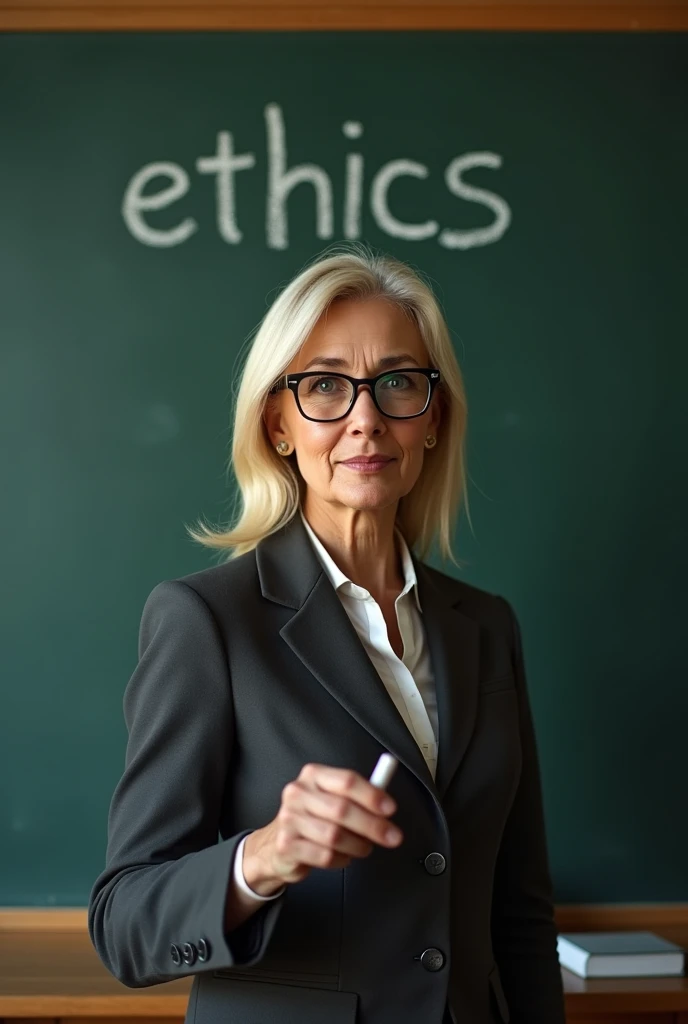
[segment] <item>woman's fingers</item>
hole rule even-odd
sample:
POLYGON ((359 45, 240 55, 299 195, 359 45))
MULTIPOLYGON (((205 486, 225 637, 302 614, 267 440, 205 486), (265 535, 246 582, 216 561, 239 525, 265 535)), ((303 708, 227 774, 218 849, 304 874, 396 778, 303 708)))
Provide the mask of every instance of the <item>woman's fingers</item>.
POLYGON ((316 831, 309 833, 310 837, 341 850, 351 847, 346 835, 352 835, 362 841, 356 845, 363 850, 373 843, 389 847, 399 846, 402 836, 400 830, 385 817, 376 812, 371 812, 344 796, 337 795, 317 789, 312 790, 306 789, 302 796, 302 804, 310 820, 317 823, 316 831))
POLYGON ((304 835, 333 848, 350 851, 355 855, 367 855, 369 842, 391 847, 398 845, 403 838, 401 831, 388 820, 380 805, 386 795, 355 772, 315 765, 306 765, 297 780, 284 793, 285 803, 294 813, 305 812, 301 817, 308 822, 303 831, 304 835), (366 841, 363 846, 358 841, 358 836, 366 841), (353 846, 349 833, 354 837, 353 846))
POLYGON ((393 798, 352 769, 341 769, 313 763, 306 763, 299 774, 298 780, 310 788, 317 788, 337 795, 344 796, 368 810, 378 814, 388 814, 396 812, 396 804, 393 798))
POLYGON ((334 821, 314 815, 311 812, 294 816, 293 826, 297 837, 311 842, 325 849, 352 857, 361 857, 368 856, 373 848, 373 843, 367 839, 355 833, 334 821))
MULTIPOLYGON (((352 859, 351 855, 345 854, 306 839, 293 836, 289 842, 284 844, 285 849, 282 855, 298 865, 305 865, 309 867, 332 868, 340 868, 348 866, 352 859)), ((278 853, 280 844, 278 839, 278 853)))
POLYGON ((310 763, 305 765, 297 778, 283 786, 280 811, 265 831, 267 856, 271 873, 287 881, 300 881, 303 877, 303 868, 341 868, 349 865, 353 857, 367 857, 375 844, 393 848, 403 842, 403 833, 386 818, 397 809, 394 800, 355 771, 310 763))

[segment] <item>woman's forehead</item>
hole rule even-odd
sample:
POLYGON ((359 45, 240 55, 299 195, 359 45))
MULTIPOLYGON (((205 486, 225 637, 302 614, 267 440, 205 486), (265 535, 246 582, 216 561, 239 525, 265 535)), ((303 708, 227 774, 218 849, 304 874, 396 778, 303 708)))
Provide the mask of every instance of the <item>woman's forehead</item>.
POLYGON ((362 360, 376 364, 384 360, 384 367, 393 367, 392 356, 401 357, 395 365, 402 365, 403 359, 411 358, 411 364, 425 365, 426 348, 417 325, 399 306, 384 300, 337 300, 320 319, 300 349, 297 358, 299 369, 304 369, 319 357, 323 357, 331 369, 344 368, 362 360), (338 365, 330 361, 337 360, 338 365))

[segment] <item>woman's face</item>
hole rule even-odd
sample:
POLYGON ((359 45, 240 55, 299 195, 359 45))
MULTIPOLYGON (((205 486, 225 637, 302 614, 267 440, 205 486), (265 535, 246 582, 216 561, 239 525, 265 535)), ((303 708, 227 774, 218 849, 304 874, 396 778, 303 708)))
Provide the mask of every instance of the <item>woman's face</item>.
MULTIPOLYGON (((432 458, 433 452, 423 447, 427 434, 437 435, 440 416, 439 396, 436 391, 425 414, 406 420, 386 417, 375 406, 368 386, 362 386, 348 416, 332 422, 313 422, 303 417, 298 410, 294 394, 285 388, 270 398, 265 419, 271 442, 288 441, 309 492, 308 498, 357 509, 379 509, 395 504, 412 489, 420 474, 424 457, 432 458), (381 469, 366 472, 344 464, 354 456, 382 454, 391 458, 381 469)), ((287 369, 288 373, 310 370, 337 371, 356 377, 372 377, 381 372, 409 366, 429 367, 428 355, 417 326, 397 305, 380 298, 362 300, 338 298, 318 322, 299 352, 287 369), (399 356, 399 362, 380 364, 382 358, 399 356), (320 363, 322 358, 339 360, 336 365, 320 363)))

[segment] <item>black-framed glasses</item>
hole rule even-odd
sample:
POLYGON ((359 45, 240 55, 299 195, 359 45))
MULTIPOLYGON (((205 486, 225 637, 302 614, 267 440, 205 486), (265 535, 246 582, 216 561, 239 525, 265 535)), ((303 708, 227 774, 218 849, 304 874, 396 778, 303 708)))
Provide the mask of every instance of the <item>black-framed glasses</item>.
POLYGON ((392 418, 405 419, 422 415, 428 408, 433 392, 440 379, 440 371, 433 368, 419 368, 413 367, 383 372, 372 378, 355 378, 339 372, 308 371, 284 375, 270 389, 271 394, 288 387, 293 392, 300 413, 307 419, 319 422, 338 420, 348 415, 356 400, 361 384, 369 385, 372 398, 378 410, 384 415, 392 418))

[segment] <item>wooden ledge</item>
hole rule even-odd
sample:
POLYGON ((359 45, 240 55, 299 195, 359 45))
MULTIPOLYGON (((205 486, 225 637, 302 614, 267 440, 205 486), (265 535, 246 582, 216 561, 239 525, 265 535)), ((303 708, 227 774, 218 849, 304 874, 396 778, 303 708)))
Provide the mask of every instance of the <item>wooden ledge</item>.
MULTIPOLYGON (((562 904, 555 907, 555 918, 559 932, 576 931, 675 929, 682 931, 688 928, 688 903, 638 903, 634 904, 562 904)), ((34 931, 87 932, 87 909, 83 907, 67 908, 33 908, 17 907, 13 908, 0 908, 0 933, 11 931, 34 931)))
MULTIPOLYGON (((133 990, 123 985, 108 972, 97 957, 87 930, 87 911, 83 908, 0 908, 0 1024, 21 1024, 20 1019, 33 1019, 33 1024, 99 1024, 142 1024, 183 1024, 193 979, 189 976, 158 985, 133 990)), ((569 1024, 620 1024, 621 1020, 641 1024, 688 1024, 688 977, 609 979, 585 979, 561 968, 569 1024)), ((641 904, 633 905, 563 905, 556 908, 556 920, 559 931, 648 929, 688 948, 688 904, 641 904)))

